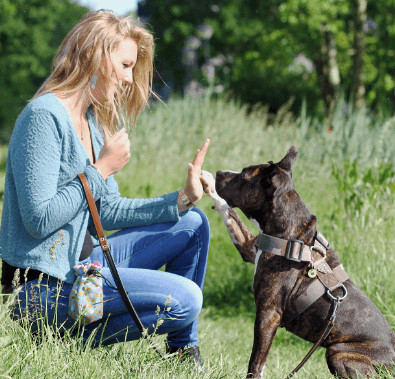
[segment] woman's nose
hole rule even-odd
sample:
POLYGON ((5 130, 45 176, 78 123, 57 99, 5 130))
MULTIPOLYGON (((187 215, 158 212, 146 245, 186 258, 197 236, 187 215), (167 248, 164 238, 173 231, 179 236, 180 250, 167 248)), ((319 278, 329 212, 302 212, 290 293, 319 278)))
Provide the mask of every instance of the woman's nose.
POLYGON ((125 76, 122 80, 125 84, 126 83, 131 84, 133 81, 133 73, 131 72, 132 73, 127 73, 129 74, 125 76))

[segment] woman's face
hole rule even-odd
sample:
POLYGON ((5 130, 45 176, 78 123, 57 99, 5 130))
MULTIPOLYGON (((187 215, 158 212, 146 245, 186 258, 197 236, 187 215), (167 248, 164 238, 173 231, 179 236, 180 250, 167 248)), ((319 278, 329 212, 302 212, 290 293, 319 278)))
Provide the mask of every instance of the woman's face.
POLYGON ((116 87, 122 85, 122 83, 133 83, 133 69, 137 61, 137 43, 132 39, 128 37, 121 41, 111 54, 112 64, 108 61, 108 73, 110 77, 108 77, 105 67, 103 64, 98 75, 98 80, 95 89, 92 90, 93 95, 98 101, 106 99, 112 99, 116 91, 116 87))

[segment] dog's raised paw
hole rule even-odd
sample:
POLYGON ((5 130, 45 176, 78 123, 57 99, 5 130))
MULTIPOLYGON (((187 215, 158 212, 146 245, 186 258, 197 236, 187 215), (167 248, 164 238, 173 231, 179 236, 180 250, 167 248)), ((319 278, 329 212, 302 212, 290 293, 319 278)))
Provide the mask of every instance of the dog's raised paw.
POLYGON ((200 176, 200 180, 202 184, 204 192, 208 195, 211 196, 211 194, 216 194, 215 185, 215 180, 213 176, 210 172, 203 170, 202 171, 200 176))
POLYGON ((200 180, 202 184, 204 192, 213 200, 215 204, 212 208, 212 209, 217 211, 221 213, 222 211, 226 211, 228 208, 228 206, 225 200, 220 197, 216 191, 215 186, 215 180, 212 174, 211 173, 204 170, 202 170, 202 172, 200 176, 200 180))

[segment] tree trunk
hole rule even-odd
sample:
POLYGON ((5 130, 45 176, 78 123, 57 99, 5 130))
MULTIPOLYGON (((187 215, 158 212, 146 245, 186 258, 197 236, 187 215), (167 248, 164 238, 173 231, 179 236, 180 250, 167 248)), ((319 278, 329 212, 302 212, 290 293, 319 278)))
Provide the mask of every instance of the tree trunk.
POLYGON ((363 29, 364 24, 366 20, 366 16, 367 0, 353 0, 353 12, 354 34, 353 48, 354 48, 353 62, 352 79, 351 93, 353 100, 353 106, 355 110, 365 106, 365 83, 364 64, 365 42, 365 35, 363 29))
POLYGON ((317 75, 321 88, 322 93, 326 108, 327 119, 331 119, 336 101, 338 100, 340 92, 340 77, 337 59, 337 53, 336 44, 332 32, 328 31, 324 24, 321 29, 322 33, 321 48, 319 58, 314 61, 316 68, 317 75))
POLYGON ((330 103, 333 93, 329 82, 328 71, 326 64, 326 61, 321 57, 318 59, 314 59, 314 64, 316 69, 317 77, 318 82, 321 89, 323 99, 325 104, 327 114, 330 107, 330 103))
POLYGON ((335 103, 338 99, 340 94, 340 83, 341 85, 339 69, 337 61, 337 52, 336 43, 332 32, 326 30, 325 36, 327 48, 328 58, 328 74, 329 78, 328 79, 330 84, 333 89, 333 96, 335 103))

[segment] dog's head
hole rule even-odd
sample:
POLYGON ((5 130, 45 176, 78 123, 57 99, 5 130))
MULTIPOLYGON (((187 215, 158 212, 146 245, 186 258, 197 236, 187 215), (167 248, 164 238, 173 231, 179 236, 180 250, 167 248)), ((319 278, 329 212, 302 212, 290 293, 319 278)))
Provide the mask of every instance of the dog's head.
POLYGON ((278 163, 271 162, 264 164, 251 166, 244 168, 241 172, 223 171, 218 171, 216 175, 216 190, 219 196, 223 198, 229 206, 240 208, 245 215, 252 221, 258 224, 261 231, 264 233, 280 237, 295 238, 295 234, 291 230, 302 220, 312 216, 295 190, 292 178, 292 166, 296 161, 298 153, 295 146, 291 146, 284 158, 278 163))

